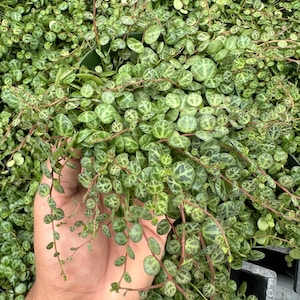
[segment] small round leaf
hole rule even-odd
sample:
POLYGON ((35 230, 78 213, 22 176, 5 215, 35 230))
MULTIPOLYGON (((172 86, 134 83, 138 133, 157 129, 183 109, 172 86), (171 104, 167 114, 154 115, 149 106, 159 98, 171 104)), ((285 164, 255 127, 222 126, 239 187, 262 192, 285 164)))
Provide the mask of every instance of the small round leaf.
POLYGON ((151 237, 150 237, 147 242, 148 242, 148 245, 150 249, 153 254, 158 255, 161 253, 161 248, 159 244, 156 240, 155 238, 151 237))
POLYGON ((168 233, 170 229, 170 222, 169 224, 168 220, 164 219, 162 220, 158 223, 157 228, 156 230, 159 235, 164 235, 168 233))
POLYGON ((180 116, 177 122, 177 126, 179 131, 185 133, 191 133, 195 131, 197 127, 197 121, 195 117, 190 115, 182 115, 184 116, 180 116))
POLYGON ((111 104, 105 103, 101 103, 95 107, 95 112, 98 117, 103 124, 111 124, 115 119, 116 112, 114 108, 111 104))
POLYGON ((300 249, 298 249, 294 248, 296 249, 291 249, 289 252, 289 254, 293 259, 298 260, 300 259, 300 249))
POLYGON ((127 244, 128 242, 128 238, 123 232, 119 232, 115 235, 114 240, 117 245, 118 245, 122 246, 127 244))
POLYGON ((153 125, 152 132, 153 136, 159 139, 162 139, 167 138, 171 136, 173 131, 173 124, 170 122, 166 120, 158 120, 160 121, 156 121, 153 125))
POLYGON ((143 53, 144 51, 144 45, 138 40, 134 38, 130 37, 127 40, 127 45, 129 49, 137 53, 143 53))
POLYGON ((74 133, 74 127, 72 121, 65 115, 61 113, 60 113, 56 115, 54 119, 54 128, 58 135, 65 137, 71 137, 74 133))
POLYGON ((144 41, 149 45, 151 45, 157 41, 161 33, 161 27, 159 25, 155 24, 154 24, 152 25, 151 25, 147 28, 146 29, 144 33, 144 41))
POLYGON ((93 111, 85 111, 81 113, 77 118, 78 121, 84 123, 88 123, 93 121, 98 118, 97 117, 96 113, 93 111))
POLYGON ((216 75, 217 68, 216 63, 215 65, 214 61, 209 58, 199 57, 198 59, 193 61, 193 63, 191 67, 191 71, 193 75, 196 80, 201 82, 211 78, 216 75))
POLYGON ((89 84, 85 84, 81 87, 80 91, 81 95, 85 98, 89 98, 93 96, 94 92, 94 88, 89 84))
POLYGON ((64 212, 61 208, 57 208, 55 209, 54 209, 52 214, 55 221, 56 220, 62 220, 64 217, 64 212))
POLYGON ((129 236, 131 240, 135 243, 139 242, 142 239, 143 235, 143 227, 138 223, 134 223, 132 227, 129 232, 129 236))
POLYGON ((114 264, 116 265, 114 266, 120 266, 125 265, 123 264, 127 261, 126 260, 125 256, 121 256, 116 259, 114 264))
POLYGON ((39 186, 38 190, 38 194, 42 197, 46 197, 47 196, 50 194, 50 186, 46 183, 41 183, 39 186))
POLYGON ((155 276, 159 273, 160 269, 160 265, 157 259, 151 255, 150 255, 145 258, 143 263, 144 267, 145 273, 151 276, 155 276))
POLYGON ((172 281, 167 281, 163 288, 163 292, 165 296, 173 298, 173 297, 176 293, 177 290, 176 287, 175 283, 172 281))

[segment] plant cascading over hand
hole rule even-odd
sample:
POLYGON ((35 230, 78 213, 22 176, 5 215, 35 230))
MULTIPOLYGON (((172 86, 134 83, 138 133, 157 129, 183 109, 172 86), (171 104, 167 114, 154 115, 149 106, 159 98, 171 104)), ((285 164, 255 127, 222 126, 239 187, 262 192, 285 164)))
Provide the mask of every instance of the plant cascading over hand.
MULTIPOLYGON (((0 285, 5 299, 24 299, 34 277, 34 263, 32 245, 32 200, 36 192, 48 198, 51 214, 45 216, 45 222, 50 225, 64 218, 64 211, 56 208, 51 190, 63 191, 59 180, 53 180, 53 186, 39 183, 42 174, 51 178, 62 169, 61 158, 67 161, 80 153, 81 170, 78 179, 87 190, 84 200, 88 221, 76 220, 69 230, 79 230, 83 240, 93 239, 100 231, 120 245, 125 245, 130 241, 137 243, 144 232, 139 220, 151 220, 160 235, 169 234, 165 249, 160 249, 154 238, 148 244, 153 255, 144 260, 145 273, 155 276, 153 289, 140 292, 144 299, 238 299, 248 299, 243 285, 240 289, 230 277, 231 269, 239 269, 246 260, 260 260, 263 256, 256 246, 283 246, 291 249, 286 258, 288 265, 300 257, 299 198, 300 169, 299 162, 299 120, 300 4, 296 1, 173 0, 75 1, 19 1, 7 0, 0 4, 0 81, 1 85, 0 142, 1 151, 0 232, 0 285), (165 254, 160 265, 154 255, 164 250, 165 254), (99 204, 100 196, 104 194, 105 214, 99 204), (44 163, 49 157, 52 171, 44 163), (92 63, 87 63, 88 57, 92 57, 92 63), (173 225, 169 219, 177 219, 173 225), (158 220, 165 215, 168 219, 158 220)), ((126 259, 133 259, 134 254, 129 251, 115 261, 131 281, 126 271, 126 259)), ((54 234, 47 248, 55 248, 59 235, 54 234)), ((57 253, 58 260, 63 263, 66 259, 57 253)), ((114 283, 113 290, 121 287, 114 283)))

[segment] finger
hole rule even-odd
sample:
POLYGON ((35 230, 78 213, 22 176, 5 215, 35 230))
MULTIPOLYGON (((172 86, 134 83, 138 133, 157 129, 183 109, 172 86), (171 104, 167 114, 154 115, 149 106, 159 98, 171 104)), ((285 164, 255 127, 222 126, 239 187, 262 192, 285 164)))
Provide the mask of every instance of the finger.
MULTIPOLYGON (((37 194, 34 203, 34 239, 36 259, 37 282, 53 282, 62 288, 68 287, 76 278, 81 278, 77 281, 84 283, 90 276, 92 270, 97 270, 100 277, 105 263, 105 256, 107 256, 107 251, 105 243, 99 241, 101 236, 93 241, 93 253, 90 252, 86 246, 88 239, 81 238, 78 233, 81 229, 76 229, 72 233, 69 226, 78 220, 86 221, 85 211, 86 207, 82 200, 86 190, 78 183, 78 174, 81 172, 80 159, 70 159, 68 162, 72 163, 73 167, 69 167, 66 160, 60 160, 62 167, 59 174, 52 172, 49 160, 47 163, 49 170, 53 175, 53 180, 43 176, 41 183, 45 183, 52 187, 54 179, 58 179, 65 193, 60 193, 51 188, 51 194, 45 197, 37 194), (64 212, 64 218, 51 224, 46 224, 43 218, 53 212, 46 201, 51 197, 54 201, 57 208, 61 208, 64 212), (72 262, 66 263, 63 267, 65 273, 69 278, 67 286, 60 274, 62 270, 57 258, 53 256, 55 251, 60 253, 59 258, 65 260, 73 253, 69 250, 73 247, 81 247, 74 256, 72 262), (53 242, 53 233, 55 230, 61 237, 55 242, 56 246, 50 250, 46 248, 48 244, 53 242), (104 256, 104 262, 100 261, 96 268, 92 258, 95 254, 97 257, 104 256), (82 269, 82 261, 86 265, 82 269)), ((91 282, 88 282, 83 285, 90 286, 91 282)))

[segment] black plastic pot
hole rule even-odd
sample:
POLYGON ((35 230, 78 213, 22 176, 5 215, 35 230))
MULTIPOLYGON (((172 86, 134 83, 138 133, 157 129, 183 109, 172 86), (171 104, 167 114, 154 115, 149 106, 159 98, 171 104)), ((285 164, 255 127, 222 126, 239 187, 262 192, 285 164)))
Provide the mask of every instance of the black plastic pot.
POLYGON ((295 276, 294 285, 294 289, 296 293, 300 294, 300 264, 299 259, 295 264, 295 276))
POLYGON ((265 258, 254 263, 244 262, 241 270, 232 272, 232 279, 236 281, 239 286, 243 281, 247 282, 247 295, 253 294, 258 297, 259 300, 291 300, 300 299, 300 264, 298 260, 293 263, 291 267, 288 267, 284 257, 289 253, 289 248, 275 247, 258 248, 260 251, 265 253, 265 258))
MULTIPOLYGON (((293 288, 295 292, 300 294, 300 275, 300 271, 299 260, 294 261, 291 267, 288 267, 286 262, 285 257, 288 253, 290 249, 289 248, 275 247, 266 247, 259 250, 265 253, 265 258, 256 263, 261 266, 265 267, 274 271, 278 274, 280 274, 290 277, 293 282, 293 288)), ((300 296, 299 294, 299 300, 300 296)))
POLYGON ((232 279, 235 280, 239 287, 243 282, 247 282, 247 295, 254 295, 260 300, 275 300, 276 290, 277 275, 275 271, 266 268, 249 262, 244 262, 241 270, 232 272, 232 279))

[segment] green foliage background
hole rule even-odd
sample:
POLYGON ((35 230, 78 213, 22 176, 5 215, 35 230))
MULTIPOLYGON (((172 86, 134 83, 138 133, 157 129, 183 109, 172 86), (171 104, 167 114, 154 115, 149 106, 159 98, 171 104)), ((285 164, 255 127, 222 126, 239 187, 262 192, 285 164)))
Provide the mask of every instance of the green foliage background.
MULTIPOLYGON (((38 191, 41 174, 50 175, 43 162, 49 157, 59 172, 59 158, 72 156, 71 146, 82 150, 84 171, 79 178, 84 186, 93 188, 87 203, 87 215, 95 213, 98 193, 117 192, 105 200, 105 205, 113 211, 111 217, 98 214, 99 228, 110 235, 100 221, 107 218, 114 222, 119 244, 138 239, 141 229, 136 227, 126 236, 124 220, 137 224, 139 217, 149 218, 149 210, 154 209, 154 216, 165 214, 178 219, 168 239, 162 268, 157 269, 157 262, 150 256, 145 263, 145 271, 157 275, 154 283, 161 287, 148 293, 147 299, 210 299, 247 299, 244 293, 230 278, 230 268, 239 269, 243 260, 256 260, 262 257, 256 246, 282 246, 292 248, 286 258, 288 263, 300 258, 299 197, 300 170, 299 163, 299 107, 300 1, 236 1, 232 0, 118 1, 59 1, 43 0, 21 1, 5 0, 0 2, 0 84, 1 88, 0 117, 0 299, 24 299, 34 278, 33 229, 32 207, 34 194, 38 191), (99 61, 98 66, 91 70, 80 64, 85 54, 96 47, 99 61), (121 209, 131 209, 131 218, 121 211, 118 194, 126 194, 129 204, 121 209), (129 205, 134 196, 145 202, 145 211, 129 205), (49 150, 59 140, 60 146, 54 154, 49 150)), ((170 223, 158 223, 158 233, 168 232, 170 223)), ((82 232, 82 237, 94 234, 88 222, 82 232)), ((149 245, 154 254, 157 250, 155 240, 149 245)))

